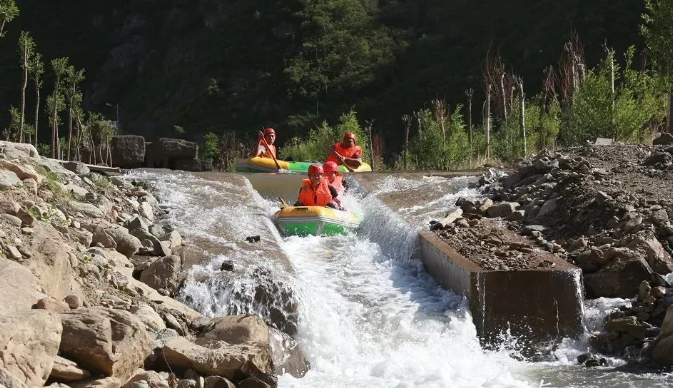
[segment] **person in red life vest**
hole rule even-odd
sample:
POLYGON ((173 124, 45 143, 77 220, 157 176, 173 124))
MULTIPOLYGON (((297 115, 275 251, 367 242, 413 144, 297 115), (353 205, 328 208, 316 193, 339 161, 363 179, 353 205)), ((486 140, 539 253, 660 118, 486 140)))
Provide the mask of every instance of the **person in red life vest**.
POLYGON ((342 141, 329 146, 328 150, 329 154, 325 161, 326 162, 331 161, 337 163, 337 165, 346 165, 354 169, 358 168, 362 162, 361 158, 362 154, 362 150, 361 147, 355 145, 356 141, 356 135, 348 131, 344 136, 342 141))
POLYGON ((303 184, 299 192, 298 200, 293 206, 324 206, 338 209, 342 209, 337 199, 338 195, 337 191, 333 186, 329 185, 327 179, 323 177, 324 173, 323 167, 319 164, 312 164, 308 170, 308 179, 303 179, 303 184))
POLYGON ((259 135, 257 151, 255 156, 262 157, 273 158, 277 158, 276 147, 272 144, 275 142, 276 136, 275 130, 272 128, 266 128, 263 133, 263 137, 259 135))
POLYGON ((328 161, 323 164, 324 175, 327 179, 329 185, 333 186, 337 191, 337 192, 341 198, 348 187, 344 180, 344 176, 338 172, 338 165, 332 161, 328 161))

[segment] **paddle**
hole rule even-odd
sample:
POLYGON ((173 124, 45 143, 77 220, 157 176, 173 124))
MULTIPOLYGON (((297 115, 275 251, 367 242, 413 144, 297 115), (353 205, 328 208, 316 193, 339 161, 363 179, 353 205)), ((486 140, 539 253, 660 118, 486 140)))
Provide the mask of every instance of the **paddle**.
POLYGON ((278 197, 279 201, 282 203, 283 207, 289 207, 289 205, 287 203, 282 197, 278 197))
POLYGON ((342 165, 344 165, 349 172, 355 172, 355 170, 351 167, 343 160, 345 158, 337 152, 335 152, 337 151, 333 149, 331 150, 334 155, 342 161, 342 165))
POLYGON ((281 170, 281 168, 273 152, 272 153, 269 145, 266 141, 262 132, 263 131, 259 131, 259 135, 260 133, 262 135, 262 139, 266 147, 269 152, 268 152, 271 156, 276 166, 279 171, 281 170))

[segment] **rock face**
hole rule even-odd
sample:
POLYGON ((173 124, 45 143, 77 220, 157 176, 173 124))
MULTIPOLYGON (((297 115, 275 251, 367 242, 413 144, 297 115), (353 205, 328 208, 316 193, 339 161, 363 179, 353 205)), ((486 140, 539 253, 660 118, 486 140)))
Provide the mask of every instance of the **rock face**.
MULTIPOLYGON (((604 329, 591 335, 591 346, 600 352, 624 357, 630 362, 640 364, 655 361, 664 365, 673 365, 660 349, 652 359, 655 341, 663 350, 668 340, 658 334, 667 308, 673 304, 673 289, 662 276, 673 272, 673 225, 671 221, 673 205, 670 195, 673 190, 673 148, 668 145, 670 135, 661 135, 653 147, 642 145, 590 145, 567 150, 568 154, 543 151, 531 159, 521 162, 513 173, 503 177, 490 173, 481 178, 479 184, 494 204, 487 212, 465 210, 467 222, 460 225, 457 219, 447 232, 454 236, 474 228, 481 216, 500 217, 507 227, 529 237, 531 247, 546 250, 581 268, 587 298, 614 297, 636 299, 631 307, 624 306, 608 315, 604 329), (505 209, 496 213, 495 208, 505 209)), ((600 364, 600 360, 588 356, 583 358, 587 366, 600 364)), ((475 239, 488 246, 489 239, 476 233, 475 239)), ((494 251, 495 255, 511 256, 512 246, 506 252, 494 251)))
POLYGON ((152 159, 147 161, 151 167, 175 169, 176 164, 181 164, 185 161, 193 161, 194 159, 198 159, 198 145, 195 143, 180 139, 160 138, 151 143, 152 148, 150 154, 152 159))
POLYGON ((151 352, 150 339, 143 323, 130 313, 120 310, 101 308, 91 308, 74 310, 62 315, 63 333, 60 349, 61 354, 75 361, 87 370, 103 372, 107 375, 124 381, 130 377, 133 371, 142 366, 144 360, 151 352))
POLYGON ((222 376, 229 379, 234 379, 238 371, 260 370, 264 373, 272 373, 271 362, 271 354, 269 348, 256 345, 231 345, 223 341, 201 339, 193 343, 182 337, 177 337, 167 342, 162 350, 164 356, 170 365, 181 370, 192 369, 204 375, 210 375, 222 376))
MULTIPOLYGON (((258 317, 222 319, 212 325, 203 315, 171 297, 178 291, 183 278, 184 242, 178 231, 162 219, 166 214, 150 191, 147 183, 120 176, 108 179, 79 162, 64 162, 40 157, 32 146, 0 142, 0 388, 42 387, 49 382, 54 387, 108 388, 132 387, 204 387, 204 373, 212 369, 225 371, 232 380, 214 376, 209 381, 210 386, 277 386, 274 372, 304 374, 308 364, 293 339, 285 336, 271 344, 270 328, 258 317), (172 345, 178 361, 178 376, 169 376, 161 352, 169 353, 172 345), (200 372, 179 365, 199 366, 200 372), (213 360, 222 360, 222 365, 212 365, 213 360)), ((196 145, 168 141, 172 155, 195 157, 196 145)))
POLYGON ((7 259, 0 258, 0 274, 2 274, 2 281, 0 281, 0 316, 4 314, 8 314, 24 310, 29 310, 38 297, 38 281, 29 268, 7 259))
POLYGON ((4 368, 26 385, 39 387, 44 386, 52 370, 54 359, 58 351, 63 328, 59 316, 44 310, 29 311, 14 313, 10 315, 0 315, 0 369, 4 368))
POLYGON ((111 145, 112 165, 116 167, 127 169, 144 167, 146 146, 144 137, 133 135, 119 135, 112 137, 110 145, 111 145))

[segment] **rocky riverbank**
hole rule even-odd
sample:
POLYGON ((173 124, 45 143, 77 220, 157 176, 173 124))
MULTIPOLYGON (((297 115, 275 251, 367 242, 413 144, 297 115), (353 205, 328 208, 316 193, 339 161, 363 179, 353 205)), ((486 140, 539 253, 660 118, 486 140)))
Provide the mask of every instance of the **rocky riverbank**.
POLYGON ((278 373, 288 372, 298 377, 307 371, 308 364, 289 336, 269 326, 258 316, 248 315, 207 318, 173 298, 184 280, 184 242, 179 232, 162 221, 163 211, 153 195, 142 182, 92 173, 84 164, 74 162, 66 163, 41 157, 31 145, 0 142, 0 355, 0 386, 11 388, 58 386, 110 388, 177 387, 275 387, 278 373))
MULTIPOLYGON (((513 173, 503 176, 494 172, 483 176, 478 184, 487 199, 478 201, 462 198, 457 202, 458 209, 432 224, 431 228, 460 252, 487 270, 519 270, 553 265, 553 261, 544 258, 553 254, 581 268, 586 298, 612 297, 626 298, 632 301, 608 314, 603 331, 592 334, 590 340, 593 351, 600 354, 622 357, 632 364, 670 367, 673 363, 673 289, 664 277, 673 271, 673 154, 673 137, 664 133, 652 147, 640 144, 603 146, 589 145, 553 153, 543 152, 531 159, 521 162, 513 173)), ((578 358, 578 362, 591 366, 600 365, 600 358, 590 353, 578 358)))

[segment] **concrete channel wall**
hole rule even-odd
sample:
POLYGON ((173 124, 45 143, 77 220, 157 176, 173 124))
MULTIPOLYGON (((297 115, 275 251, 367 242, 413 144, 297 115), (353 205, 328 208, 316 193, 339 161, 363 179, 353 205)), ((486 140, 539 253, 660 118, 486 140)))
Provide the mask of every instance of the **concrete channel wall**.
MULTIPOLYGON (((499 343, 505 332, 534 347, 559 340, 563 337, 574 337, 582 332, 583 296, 580 269, 551 254, 541 253, 554 262, 554 267, 529 270, 498 271, 484 270, 475 263, 462 255, 434 233, 428 229, 419 231, 419 241, 422 261, 426 270, 441 286, 467 298, 472 316, 480 338, 485 346, 499 343)), ((363 195, 374 195, 394 212, 400 209, 400 198, 404 198, 404 193, 371 194, 385 177, 383 173, 354 174, 351 178, 354 184, 363 195)), ((422 179, 424 174, 405 174, 404 179, 422 179)))

